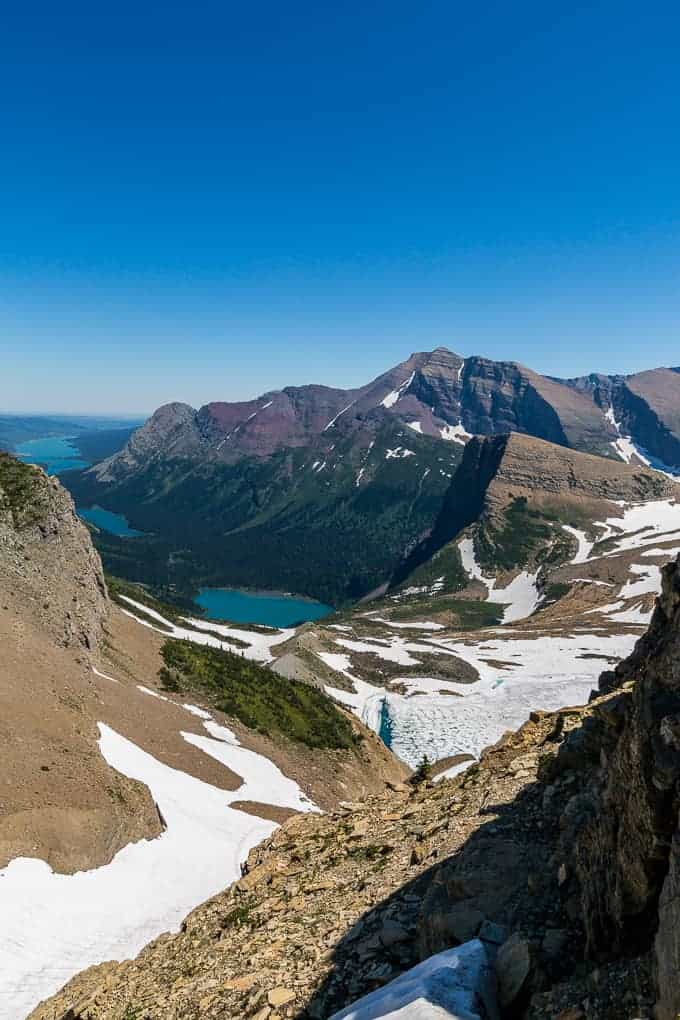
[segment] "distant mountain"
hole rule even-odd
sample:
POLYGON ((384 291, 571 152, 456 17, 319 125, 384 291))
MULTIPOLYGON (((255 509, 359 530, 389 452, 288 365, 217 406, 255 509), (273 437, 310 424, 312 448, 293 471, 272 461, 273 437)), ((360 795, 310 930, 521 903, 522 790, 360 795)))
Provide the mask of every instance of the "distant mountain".
POLYGON ((73 435, 80 431, 82 427, 73 421, 57 417, 2 415, 0 419, 0 450, 12 451, 20 443, 47 436, 66 436, 73 435))
POLYGON ((242 403, 213 402, 197 410, 181 402, 162 406, 119 452, 68 483, 80 503, 95 502, 125 514, 137 529, 154 535, 136 543, 134 560, 123 541, 105 537, 98 539, 107 566, 125 576, 188 587, 199 583, 291 588, 341 605, 379 588, 434 526, 452 475, 471 436, 520 433, 563 447, 619 461, 666 467, 680 464, 680 374, 664 368, 628 378, 596 376, 565 381, 544 377, 516 363, 461 356, 443 348, 415 354, 366 385, 350 391, 317 385, 285 388, 242 403))
POLYGON ((567 385, 580 393, 589 395, 614 426, 617 433, 615 447, 622 458, 628 460, 633 456, 644 461, 652 460, 663 466, 677 469, 680 464, 680 369, 659 368, 626 377, 594 375, 565 381, 567 385))

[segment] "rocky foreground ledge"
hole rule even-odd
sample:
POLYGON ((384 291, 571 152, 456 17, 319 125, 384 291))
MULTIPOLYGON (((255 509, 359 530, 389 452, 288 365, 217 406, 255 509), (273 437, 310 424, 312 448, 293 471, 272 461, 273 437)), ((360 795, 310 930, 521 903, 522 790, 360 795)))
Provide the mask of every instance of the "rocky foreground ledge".
POLYGON ((479 940, 493 960, 501 1015, 538 1020, 630 1020, 644 1017, 672 1020, 680 1010, 680 866, 677 787, 680 776, 680 565, 666 567, 662 594, 649 631, 628 660, 601 680, 601 692, 588 706, 534 714, 526 725, 486 752, 480 762, 458 778, 414 788, 398 786, 382 798, 345 806, 331 815, 294 817, 250 854, 242 880, 191 914, 179 934, 160 937, 131 962, 106 964, 84 973, 31 1015, 34 1020, 181 1020, 198 1017, 323 1020, 437 953, 479 940))

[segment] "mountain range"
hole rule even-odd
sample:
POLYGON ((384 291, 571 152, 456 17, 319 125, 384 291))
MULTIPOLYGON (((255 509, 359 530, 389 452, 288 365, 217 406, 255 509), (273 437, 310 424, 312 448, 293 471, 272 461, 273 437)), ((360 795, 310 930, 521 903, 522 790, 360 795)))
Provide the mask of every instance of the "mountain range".
POLYGON ((656 414, 659 435, 673 436, 675 370, 659 370, 643 415, 631 396, 638 381, 598 378, 562 382, 440 351, 418 355, 368 386, 350 393, 314 387, 268 394, 254 405, 165 406, 122 449, 83 473, 63 476, 75 494, 123 512, 147 535, 117 539, 82 523, 64 487, 39 469, 0 453, 0 693, 6 787, 0 807, 0 878, 6 939, 0 941, 0 1014, 12 1019, 127 1020, 220 1017, 376 1020, 393 1014, 403 984, 424 1000, 445 994, 448 1016, 624 1020, 651 1015, 668 1020, 677 1013, 677 738, 678 567, 662 569, 680 550, 680 490, 673 465, 637 424, 656 414), (342 610, 313 623, 281 629, 196 618, 197 609, 160 600, 206 579, 233 583, 236 574, 252 586, 277 577, 286 588, 335 591, 342 610), (92 537, 108 561, 139 584, 103 573, 92 537))
POLYGON ((671 473, 680 471, 680 370, 660 368, 628 377, 593 375, 564 381, 543 376, 513 362, 496 362, 480 357, 465 358, 440 347, 432 352, 417 353, 361 388, 346 390, 314 385, 285 388, 242 403, 212 402, 197 410, 183 403, 166 404, 132 435, 124 448, 88 471, 66 479, 79 504, 99 503, 123 514, 146 536, 135 542, 133 560, 129 543, 101 533, 96 538, 106 566, 115 574, 182 591, 225 584, 291 590, 342 606, 383 587, 433 529, 444 502, 461 482, 456 472, 471 435, 525 434, 571 450, 629 463, 651 465, 671 473))

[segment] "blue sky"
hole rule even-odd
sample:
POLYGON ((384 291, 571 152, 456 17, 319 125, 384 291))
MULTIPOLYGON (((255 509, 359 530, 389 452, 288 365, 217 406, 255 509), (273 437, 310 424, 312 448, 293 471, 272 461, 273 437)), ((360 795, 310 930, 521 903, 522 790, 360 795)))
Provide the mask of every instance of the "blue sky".
POLYGON ((628 372, 659 364, 680 364, 680 70, 680 9, 674 4, 611 2, 582 4, 418 2, 310 3, 89 4, 64 2, 4 11, 0 53, 0 351, 0 410, 146 411, 168 400, 237 399, 293 382, 357 385, 415 351, 443 344, 463 353, 522 361, 543 372, 564 375, 594 370, 628 372))

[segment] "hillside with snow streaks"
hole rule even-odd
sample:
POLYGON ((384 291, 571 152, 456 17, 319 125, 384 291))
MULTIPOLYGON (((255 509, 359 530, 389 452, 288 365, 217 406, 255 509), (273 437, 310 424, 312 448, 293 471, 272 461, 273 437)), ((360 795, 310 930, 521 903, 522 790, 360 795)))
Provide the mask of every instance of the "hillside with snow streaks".
POLYGON ((462 567, 472 583, 483 584, 487 592, 480 599, 503 607, 501 626, 464 633, 442 624, 437 601, 444 598, 435 586, 407 588, 386 601, 386 609, 354 615, 354 626, 332 636, 332 644, 343 652, 321 651, 322 660, 352 683, 352 692, 327 684, 328 693, 357 713, 365 723, 386 738, 395 754, 414 767, 425 753, 433 761, 456 755, 479 755, 482 749, 525 721, 533 709, 549 710, 586 701, 601 672, 629 654, 651 617, 654 599, 661 587, 661 566, 678 553, 680 537, 680 504, 671 499, 619 505, 619 516, 604 517, 584 530, 570 526, 562 527, 577 543, 570 561, 557 570, 564 593, 553 607, 543 594, 547 581, 541 568, 534 572, 521 570, 500 579, 480 567, 472 537, 461 537, 456 544, 462 567), (462 681, 428 673, 450 656, 472 668, 477 679, 462 681), (367 654, 384 664, 385 682, 381 684, 373 667, 370 683, 362 678, 367 654), (390 615, 409 605, 409 623, 390 615), (416 610, 423 599, 422 616, 416 610))

